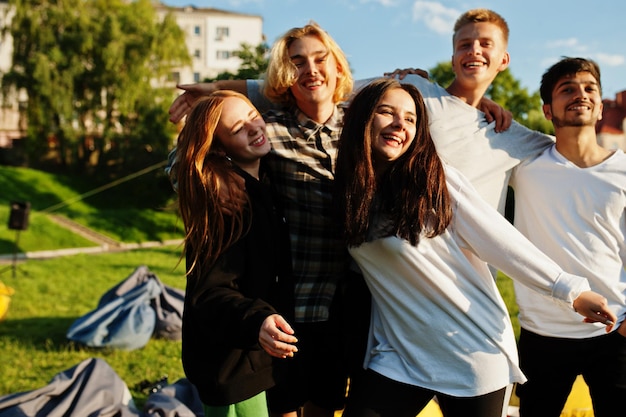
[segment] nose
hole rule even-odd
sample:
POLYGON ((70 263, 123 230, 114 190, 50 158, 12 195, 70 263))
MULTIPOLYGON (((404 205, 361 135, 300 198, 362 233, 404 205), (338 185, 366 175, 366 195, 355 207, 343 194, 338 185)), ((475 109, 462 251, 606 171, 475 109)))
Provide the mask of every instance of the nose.
POLYGON ((405 130, 406 128, 406 121, 403 115, 394 115, 394 120, 393 118, 392 126, 400 130, 405 130))
POLYGON ((480 41, 478 40, 474 40, 476 41, 473 41, 468 49, 468 54, 471 55, 478 55, 482 53, 482 50, 480 46, 480 41))
POLYGON ((259 125, 258 127, 253 121, 249 121, 245 123, 245 127, 249 136, 255 136, 259 129, 259 125))
POLYGON ((577 90, 577 96, 582 100, 587 100, 589 96, 589 94, 586 89, 585 86, 581 85, 577 90))
POLYGON ((318 69, 316 64, 313 58, 307 60, 305 66, 304 70, 305 74, 314 75, 318 73, 318 69))

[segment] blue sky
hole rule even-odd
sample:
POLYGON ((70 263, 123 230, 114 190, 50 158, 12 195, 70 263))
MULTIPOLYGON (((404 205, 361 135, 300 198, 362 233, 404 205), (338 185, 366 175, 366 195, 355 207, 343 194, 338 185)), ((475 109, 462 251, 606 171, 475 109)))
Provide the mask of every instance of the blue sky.
POLYGON ((440 62, 450 60, 452 29, 455 20, 465 10, 480 7, 489 8, 501 14, 508 22, 510 29, 509 51, 511 56, 510 71, 531 93, 538 90, 541 76, 545 70, 562 56, 579 56, 596 60, 601 66, 604 98, 614 99, 617 92, 626 90, 626 2, 621 0, 604 1, 570 0, 566 2, 550 0, 434 1, 408 0, 161 0, 166 4, 173 6, 194 5, 259 15, 263 17, 263 30, 269 44, 291 27, 304 25, 310 20, 314 20, 330 33, 347 55, 356 78, 369 78, 399 68, 414 67, 428 69, 440 62))

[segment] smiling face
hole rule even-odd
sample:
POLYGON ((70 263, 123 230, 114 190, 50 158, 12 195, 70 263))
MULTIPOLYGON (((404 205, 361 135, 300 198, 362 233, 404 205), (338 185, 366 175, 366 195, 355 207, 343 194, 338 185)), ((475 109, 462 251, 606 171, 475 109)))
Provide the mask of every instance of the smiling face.
POLYGON ((452 58, 452 66, 456 77, 456 81, 468 88, 484 87, 489 85, 499 72, 507 68, 510 60, 505 39, 501 29, 496 24, 487 22, 467 23, 459 29, 455 35, 453 41, 454 52, 452 58))
POLYGON ((264 121, 258 111, 247 102, 237 97, 229 97, 224 99, 221 116, 216 129, 216 135, 225 151, 226 155, 231 158, 233 162, 248 172, 250 168, 258 170, 260 158, 270 152, 271 146, 267 138, 264 121))
POLYGON ((388 90, 382 97, 375 108, 372 124, 372 152, 377 171, 385 169, 391 163, 404 154, 416 136, 416 122, 417 118, 415 102, 409 93, 399 87, 388 90))
POLYGON ((556 129, 568 126, 577 127, 590 126, 595 128, 597 121, 601 119, 603 106, 600 88, 596 79, 591 73, 584 71, 571 75, 562 77, 556 84, 552 92, 552 103, 543 105, 544 113, 547 119, 552 121, 556 129))
POLYGON ((312 106, 334 106, 333 97, 337 84, 337 79, 340 73, 340 69, 334 56, 320 39, 314 36, 305 36, 293 41, 288 49, 290 59, 297 69, 297 80, 290 88, 299 108, 306 109, 312 106))

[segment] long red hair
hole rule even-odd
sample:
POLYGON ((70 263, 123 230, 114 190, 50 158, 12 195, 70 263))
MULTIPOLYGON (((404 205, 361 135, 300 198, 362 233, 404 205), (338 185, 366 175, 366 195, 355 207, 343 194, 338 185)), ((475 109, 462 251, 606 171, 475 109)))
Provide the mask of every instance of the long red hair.
POLYGON ((186 123, 178 137, 177 154, 174 168, 178 183, 178 205, 185 229, 185 252, 192 255, 187 268, 188 273, 201 265, 211 266, 224 251, 241 237, 248 223, 245 214, 249 201, 245 191, 243 178, 235 172, 234 165, 227 156, 215 132, 222 114, 224 99, 232 97, 240 98, 254 107, 245 95, 229 90, 221 90, 197 101, 187 117, 186 123))

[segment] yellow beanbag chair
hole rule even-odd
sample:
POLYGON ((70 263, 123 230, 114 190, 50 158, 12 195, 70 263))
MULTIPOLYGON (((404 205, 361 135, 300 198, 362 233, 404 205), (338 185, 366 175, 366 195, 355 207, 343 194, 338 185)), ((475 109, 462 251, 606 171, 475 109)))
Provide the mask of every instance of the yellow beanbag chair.
POLYGON ((6 286, 5 284, 0 281, 0 322, 4 319, 7 313, 11 299, 9 298, 13 295, 14 291, 11 287, 6 286))

